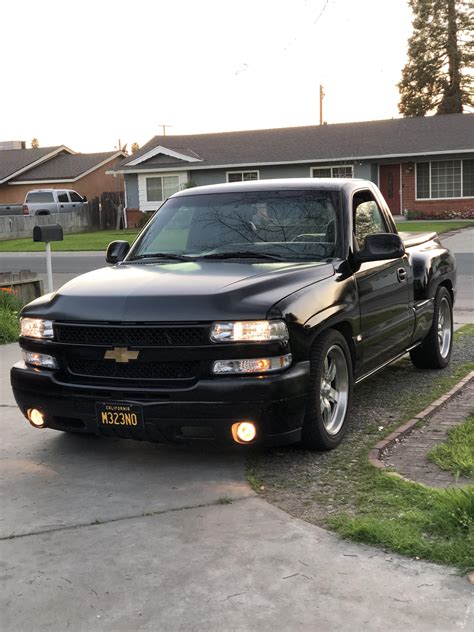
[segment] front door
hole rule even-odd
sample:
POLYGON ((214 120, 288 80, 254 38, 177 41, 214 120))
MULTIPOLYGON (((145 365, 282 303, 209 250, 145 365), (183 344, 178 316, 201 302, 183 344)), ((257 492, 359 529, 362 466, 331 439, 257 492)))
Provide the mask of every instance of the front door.
POLYGON ((379 187, 391 211, 392 215, 398 215, 402 214, 401 203, 401 191, 400 168, 400 164, 388 164, 379 166, 379 187))

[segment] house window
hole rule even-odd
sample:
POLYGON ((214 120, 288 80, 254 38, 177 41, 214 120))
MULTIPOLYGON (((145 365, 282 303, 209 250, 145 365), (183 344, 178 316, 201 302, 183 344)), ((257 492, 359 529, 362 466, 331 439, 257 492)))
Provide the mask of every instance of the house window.
POLYGON ((463 160, 463 169, 462 173, 463 185, 463 197, 474 197, 474 159, 472 160, 463 160))
POLYGON ((175 193, 180 190, 179 180, 179 176, 155 176, 146 178, 146 197, 148 202, 163 201, 175 193))
POLYGON ((430 198, 430 163, 427 162, 423 163, 417 163, 417 198, 430 198))
POLYGON ((234 172, 227 172, 227 182, 231 183, 235 182, 259 180, 259 171, 236 171, 234 172))
POLYGON ((417 199, 443 199, 467 197, 474 197, 474 160, 446 160, 442 161, 426 162, 417 163, 416 170, 416 179, 417 199))
POLYGON ((315 178, 353 178, 353 165, 342 165, 340 166, 333 166, 315 167, 311 168, 311 176, 315 178))
POLYGON ((431 163, 431 195, 435 198, 446 198, 461 197, 461 161, 441 161, 431 163))

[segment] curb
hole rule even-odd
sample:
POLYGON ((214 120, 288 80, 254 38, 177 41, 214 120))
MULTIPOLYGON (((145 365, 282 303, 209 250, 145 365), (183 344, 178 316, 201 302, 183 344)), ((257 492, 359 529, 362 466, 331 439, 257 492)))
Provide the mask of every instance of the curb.
POLYGON ((464 387, 472 380, 474 380, 474 371, 472 371, 462 379, 447 393, 439 398, 411 419, 402 425, 384 439, 377 443, 369 452, 368 458, 371 465, 381 470, 386 468, 385 464, 381 459, 383 452, 394 444, 398 440, 411 432, 414 426, 421 421, 429 417, 450 400, 464 387))

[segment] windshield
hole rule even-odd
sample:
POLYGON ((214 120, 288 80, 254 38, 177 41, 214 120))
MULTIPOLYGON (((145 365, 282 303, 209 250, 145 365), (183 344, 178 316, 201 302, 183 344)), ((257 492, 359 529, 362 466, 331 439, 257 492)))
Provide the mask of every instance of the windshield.
POLYGON ((192 195, 172 198, 163 205, 130 251, 127 261, 163 258, 168 254, 185 258, 217 258, 264 258, 287 261, 298 260, 319 260, 333 257, 335 253, 338 199, 338 192, 313 190, 291 191, 277 192, 270 191, 192 195))

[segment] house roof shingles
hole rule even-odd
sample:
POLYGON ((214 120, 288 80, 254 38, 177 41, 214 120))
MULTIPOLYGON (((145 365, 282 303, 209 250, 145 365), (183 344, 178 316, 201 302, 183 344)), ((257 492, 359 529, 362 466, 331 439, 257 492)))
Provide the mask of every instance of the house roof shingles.
POLYGON ((160 145, 183 154, 200 156, 202 160, 191 164, 167 158, 165 166, 180 168, 220 167, 226 165, 252 165, 262 163, 275 163, 334 160, 431 154, 474 150, 474 114, 447 115, 313 126, 177 136, 155 136, 137 152, 123 161, 118 168, 126 172, 158 167, 156 157, 132 167, 126 164, 160 145))
POLYGON ((25 168, 39 160, 56 151, 60 150, 61 146, 53 146, 34 149, 9 149, 0 151, 0 182, 13 174, 25 168))
POLYGON ((60 154, 36 167, 25 172, 15 179, 15 182, 58 180, 62 180, 66 181, 74 179, 110 158, 117 155, 117 151, 107 152, 82 154, 78 153, 72 154, 60 154))

